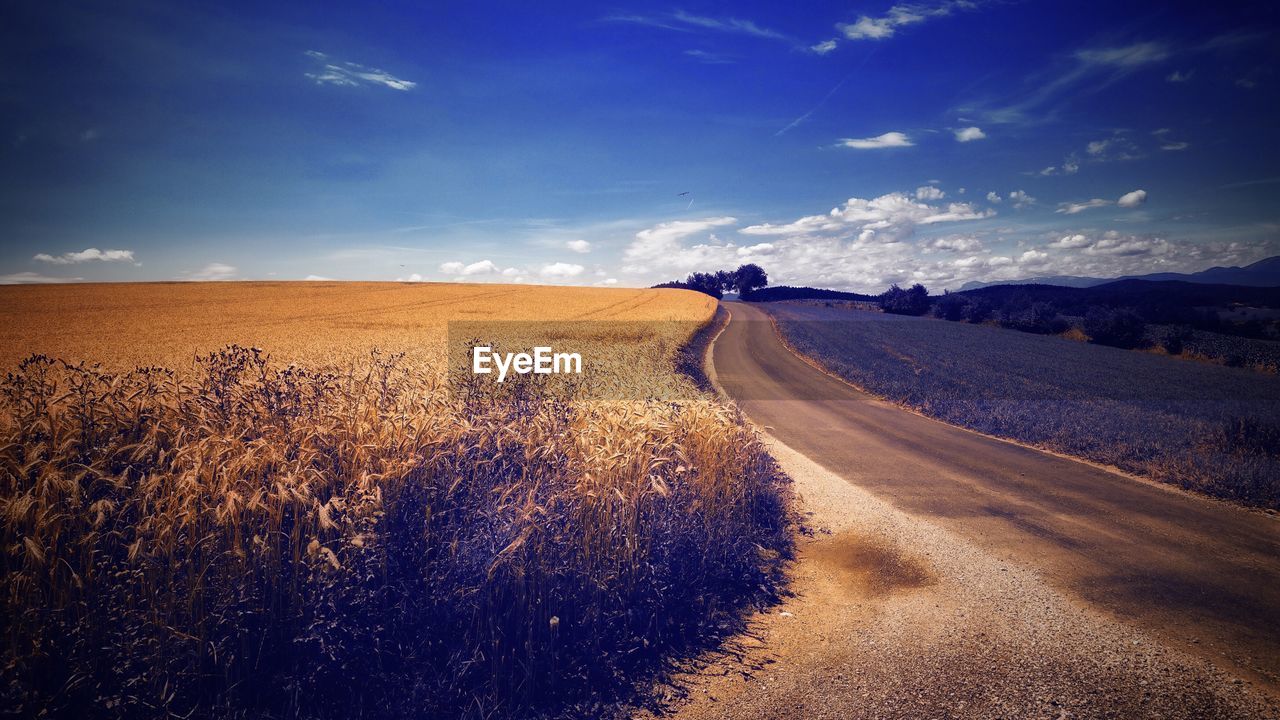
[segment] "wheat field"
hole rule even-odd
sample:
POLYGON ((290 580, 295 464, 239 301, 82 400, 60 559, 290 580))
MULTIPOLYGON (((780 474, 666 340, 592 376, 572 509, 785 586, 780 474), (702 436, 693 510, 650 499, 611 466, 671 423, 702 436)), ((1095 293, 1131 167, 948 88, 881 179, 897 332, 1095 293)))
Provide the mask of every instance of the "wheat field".
POLYGON ((351 361, 365 357, 374 346, 388 353, 404 353, 410 362, 440 361, 448 321, 611 321, 704 323, 715 313, 715 301, 704 295, 687 291, 429 283, 249 282, 243 283, 163 283, 0 286, 0 365, 8 367, 34 352, 73 361, 84 360, 115 368, 155 365, 182 370, 191 366, 196 353, 207 353, 230 344, 268 349, 278 361, 305 364, 351 361))
POLYGON ((597 715, 644 689, 671 660, 738 626, 743 608, 775 597, 791 542, 786 482, 742 419, 674 370, 679 347, 714 313, 714 302, 690 292, 446 285, 236 283, 7 288, 0 292, 7 374, 0 388, 0 515, 3 519, 3 703, 20 714, 74 717, 336 717, 597 715), (536 321, 607 320, 556 325, 559 340, 633 350, 614 363, 602 362, 592 382, 617 382, 641 393, 605 402, 555 390, 529 375, 502 386, 460 382, 443 372, 445 327, 450 320, 536 321))

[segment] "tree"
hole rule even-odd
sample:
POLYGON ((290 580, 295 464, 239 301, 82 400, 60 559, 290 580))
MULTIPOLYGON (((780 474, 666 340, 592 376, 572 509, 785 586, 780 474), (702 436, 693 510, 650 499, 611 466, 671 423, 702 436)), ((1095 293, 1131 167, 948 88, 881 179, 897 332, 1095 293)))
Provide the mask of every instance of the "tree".
POLYGON ((740 265, 732 274, 732 289, 736 289, 743 296, 749 295, 754 290, 768 286, 768 277, 764 269, 753 263, 740 265))
POLYGON ((1145 323, 1139 315, 1128 309, 1111 309, 1101 306, 1091 306, 1084 317, 1084 329, 1094 343, 1124 348, 1132 348, 1138 346, 1143 340, 1145 332, 1145 323))
POLYGON ((903 289, 895 284, 879 296, 880 307, 884 312, 889 313, 907 315, 922 315, 929 311, 930 303, 926 287, 918 283, 907 289, 903 289))
POLYGON ((722 288, 720 278, 714 273, 708 273, 696 272, 689 275, 685 282, 686 286, 690 289, 707 294, 718 299, 722 298, 722 288))

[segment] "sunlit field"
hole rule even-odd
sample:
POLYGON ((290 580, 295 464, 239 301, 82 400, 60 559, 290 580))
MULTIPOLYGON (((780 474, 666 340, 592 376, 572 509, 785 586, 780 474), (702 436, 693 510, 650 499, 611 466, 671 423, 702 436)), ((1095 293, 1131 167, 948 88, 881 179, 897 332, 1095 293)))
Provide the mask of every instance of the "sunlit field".
MULTIPOLYGON (((21 714, 334 717, 410 715, 496 717, 546 712, 595 716, 620 700, 635 700, 670 661, 739 626, 742 609, 773 598, 790 545, 785 481, 741 419, 674 370, 679 349, 714 312, 714 302, 694 292, 454 285, 344 284, 151 285, 7 288, 0 292, 5 376, 0 411, 0 513, 3 517, 4 704, 21 714), (643 348, 597 370, 663 399, 583 400, 524 376, 503 385, 462 383, 444 373, 444 337, 449 320, 534 320, 655 321, 653 334, 578 338, 581 344, 626 342, 643 348)), ((601 324, 583 322, 584 333, 599 335, 601 324)))

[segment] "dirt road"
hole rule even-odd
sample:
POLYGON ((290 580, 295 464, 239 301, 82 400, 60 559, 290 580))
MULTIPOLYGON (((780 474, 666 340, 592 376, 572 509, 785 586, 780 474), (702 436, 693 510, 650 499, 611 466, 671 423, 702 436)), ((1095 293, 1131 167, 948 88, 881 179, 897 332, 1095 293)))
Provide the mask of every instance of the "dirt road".
MULTIPOLYGON (((719 696, 713 707, 700 700, 686 710, 692 716, 819 714, 822 708, 842 707, 839 692, 827 687, 813 705, 813 683, 800 676, 834 666, 859 668, 880 651, 844 633, 883 635, 900 655, 883 677, 916 672, 925 692, 947 675, 953 692, 986 708, 981 714, 1054 714, 1062 705, 1033 706, 1030 693, 1071 695, 1070 687, 1094 686, 1098 693, 1077 702, 1073 714, 1269 714, 1275 710, 1229 710, 1216 687, 1246 686, 1250 695, 1273 699, 1280 684, 1280 522, 1275 517, 1226 505, 937 422, 885 403, 815 369, 785 348, 761 309, 732 302, 732 320, 713 344, 712 365, 718 385, 780 445, 818 526, 831 531, 802 547, 793 612, 761 619, 759 650, 747 652, 747 662, 778 662, 777 678, 801 677, 788 699, 723 680, 694 682, 695 695, 719 696), (1012 704, 980 705, 992 689, 1020 698, 1012 704), (1163 682, 1160 707, 1142 701, 1159 682, 1163 682), (1030 672, 1014 682, 996 682, 1004 673, 1030 672), (1047 674, 1031 671, 1046 662, 1059 668, 1047 674), (1201 690, 1216 700, 1178 696, 1201 690), (957 664, 942 657, 963 657, 968 646, 970 661, 957 664), (1090 669, 1103 656, 1115 661, 1090 669), (830 487, 836 476, 850 487, 830 487), (1083 672, 1057 691, 1058 682, 1083 672), (1142 645, 1143 653, 1117 651, 1142 645), (885 635, 888 619, 898 628, 885 635)), ((861 697, 884 702, 881 717, 912 706, 876 694, 874 682, 861 697)), ((915 708, 969 714, 945 696, 915 708)))

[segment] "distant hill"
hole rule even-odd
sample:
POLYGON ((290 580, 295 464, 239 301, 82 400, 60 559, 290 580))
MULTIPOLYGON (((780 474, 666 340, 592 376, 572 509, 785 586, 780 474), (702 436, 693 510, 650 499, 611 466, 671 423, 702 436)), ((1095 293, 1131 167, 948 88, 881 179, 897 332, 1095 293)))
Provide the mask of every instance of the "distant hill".
POLYGON ((742 300, 752 302, 769 302, 774 301, 808 299, 859 301, 869 301, 876 300, 875 296, 839 291, 807 287, 775 286, 754 290, 749 294, 741 297, 742 300))
POLYGON ((1126 276, 1118 278, 1098 278, 1074 276, 1044 276, 1019 280, 988 282, 971 281, 961 286, 960 292, 1001 285, 1044 285, 1079 288, 1088 288, 1123 280, 1177 281, 1194 283, 1259 287, 1280 287, 1280 256, 1274 256, 1243 267, 1214 267, 1196 273, 1160 273, 1126 276))

